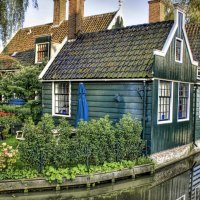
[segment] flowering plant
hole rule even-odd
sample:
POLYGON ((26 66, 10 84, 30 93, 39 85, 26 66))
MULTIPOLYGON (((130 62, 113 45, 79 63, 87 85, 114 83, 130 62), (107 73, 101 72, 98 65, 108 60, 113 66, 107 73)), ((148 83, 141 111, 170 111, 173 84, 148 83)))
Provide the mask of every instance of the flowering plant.
POLYGON ((0 145, 0 171, 2 171, 6 169, 11 168, 16 162, 18 154, 18 150, 13 149, 13 147, 9 145, 5 144, 7 143, 2 143, 2 145, 0 145))
POLYGON ((0 115, 1 117, 8 116, 13 116, 14 114, 13 113, 3 112, 0 111, 0 115))

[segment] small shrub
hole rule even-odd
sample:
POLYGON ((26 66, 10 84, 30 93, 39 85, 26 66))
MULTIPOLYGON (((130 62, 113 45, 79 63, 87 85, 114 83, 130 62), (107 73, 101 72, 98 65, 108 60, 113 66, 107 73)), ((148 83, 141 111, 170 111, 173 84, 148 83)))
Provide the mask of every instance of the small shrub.
POLYGON ((154 164, 154 161, 149 157, 142 156, 138 158, 137 157, 136 164, 139 165, 150 164, 154 164))
POLYGON ((6 143, 2 143, 2 145, 0 145, 0 171, 1 171, 12 168, 15 163, 16 163, 18 154, 18 150, 14 150, 12 147, 12 146, 7 145, 6 143))
POLYGON ((55 167, 64 167, 68 165, 70 165, 70 153, 69 155, 71 144, 71 138, 72 128, 68 121, 67 122, 65 118, 62 118, 59 122, 59 126, 56 128, 58 132, 59 133, 55 135, 56 145, 54 149, 55 152, 53 158, 52 157, 53 161, 55 167))
POLYGON ((6 128, 9 129, 11 125, 16 124, 20 124, 21 122, 21 120, 17 117, 13 115, 9 115, 11 116, 1 116, 0 119, 0 125, 2 125, 6 128))
POLYGON ((42 108, 41 105, 41 101, 29 100, 26 104, 22 106, 7 105, 3 105, 0 107, 0 111, 1 110, 5 112, 0 112, 0 117, 1 115, 1 113, 7 112, 11 115, 14 115, 19 118, 23 122, 30 117, 35 121, 33 122, 38 122, 41 118, 41 112, 42 108))
POLYGON ((118 148, 119 160, 133 160, 138 158, 141 154, 142 150, 144 147, 144 143, 142 139, 141 138, 142 127, 140 122, 136 119, 133 119, 131 115, 132 114, 125 114, 116 125, 116 140, 119 145, 118 144, 118 148))
POLYGON ((110 162, 116 161, 115 160, 115 131, 110 120, 108 115, 103 118, 101 118, 98 120, 92 120, 88 122, 85 122, 81 121, 78 125, 76 138, 74 139, 74 143, 75 147, 72 147, 73 151, 75 151, 75 160, 74 160, 76 163, 85 164, 88 158, 88 160, 90 164, 98 165, 104 163, 105 161, 110 162))
POLYGON ((7 170, 1 172, 0 175, 0 180, 15 179, 30 179, 38 177, 38 172, 35 170, 20 169, 16 169, 10 168, 9 169, 5 169, 7 170))
POLYGON ((31 118, 24 124, 23 132, 24 132, 25 141, 21 142, 19 146, 20 156, 20 158, 28 168, 32 168, 37 169, 41 171, 43 167, 48 165, 51 164, 52 157, 54 152, 53 150, 55 146, 55 140, 51 131, 54 127, 52 119, 49 115, 45 115, 42 119, 42 121, 37 125, 35 125, 31 118))
POLYGON ((33 119, 29 119, 25 124, 23 130, 25 138, 25 141, 21 142, 19 146, 20 156, 22 161, 28 168, 32 168, 37 169, 41 171, 47 166, 61 167, 69 164, 69 157, 68 150, 70 142, 69 140, 69 136, 71 132, 71 127, 66 120, 62 119, 59 127, 55 127, 52 116, 45 114, 42 118, 41 122, 39 122, 36 126, 32 120, 33 119), (55 129, 59 130, 59 136, 54 136, 53 131, 55 129))

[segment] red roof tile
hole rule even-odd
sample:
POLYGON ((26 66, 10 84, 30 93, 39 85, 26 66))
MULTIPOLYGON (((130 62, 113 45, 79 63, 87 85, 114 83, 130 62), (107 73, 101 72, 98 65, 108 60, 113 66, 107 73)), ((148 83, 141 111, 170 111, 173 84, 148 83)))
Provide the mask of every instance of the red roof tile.
POLYGON ((200 62, 200 24, 188 24, 186 27, 186 29, 189 40, 193 55, 195 60, 200 62))
MULTIPOLYGON (((43 25, 26 28, 20 29, 13 38, 8 44, 4 50, 5 53, 10 54, 14 52, 20 52, 29 50, 34 48, 35 44, 35 39, 37 36, 44 35, 51 35, 52 37, 52 42, 57 43, 61 43, 67 35, 68 33, 68 21, 66 20, 59 25, 61 26, 54 27, 52 23, 43 25)), ((98 15, 85 17, 84 20, 83 28, 83 32, 95 32, 99 31, 106 30, 115 16, 116 12, 115 12, 104 14, 98 15)))

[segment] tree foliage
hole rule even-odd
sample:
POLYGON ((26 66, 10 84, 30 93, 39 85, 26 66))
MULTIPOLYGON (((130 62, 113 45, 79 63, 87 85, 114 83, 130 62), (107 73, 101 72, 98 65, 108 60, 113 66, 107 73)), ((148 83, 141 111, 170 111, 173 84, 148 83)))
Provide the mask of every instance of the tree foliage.
POLYGON ((4 97, 7 99, 11 98, 15 94, 16 97, 26 99, 33 99, 35 95, 35 92, 41 93, 41 84, 39 80, 38 81, 38 77, 41 71, 41 66, 37 65, 26 65, 28 66, 22 65, 19 67, 22 68, 14 73, 8 73, 1 77, 0 80, 0 94, 5 96, 4 97))
MULTIPOLYGON (((182 0, 181 6, 185 9, 186 13, 186 19, 188 23, 200 23, 200 1, 198 0, 182 0)), ((173 13, 173 5, 171 0, 164 0, 166 5, 166 20, 172 19, 174 18, 173 13)))
POLYGON ((11 37, 12 33, 16 31, 18 28, 22 26, 25 18, 25 13, 31 1, 36 9, 38 6, 37 0, 0 0, 0 38, 2 39, 3 43, 4 44, 5 44, 7 40, 11 37))
POLYGON ((116 21, 112 28, 112 29, 123 28, 124 26, 123 18, 120 16, 118 16, 116 21))

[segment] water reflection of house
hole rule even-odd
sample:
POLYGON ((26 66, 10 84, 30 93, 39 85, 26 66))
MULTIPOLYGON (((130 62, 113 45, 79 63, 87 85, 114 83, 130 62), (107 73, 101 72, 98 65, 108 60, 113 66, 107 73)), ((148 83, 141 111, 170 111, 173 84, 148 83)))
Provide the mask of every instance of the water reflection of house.
POLYGON ((200 165, 197 165, 193 167, 191 171, 190 187, 191 199, 192 200, 199 200, 200 198, 200 165))
MULTIPOLYGON (((113 121, 117 120, 125 113, 130 112, 133 116, 138 118, 142 121, 143 127, 143 137, 147 142, 149 150, 152 154, 158 152, 194 142, 193 141, 193 129, 194 125, 193 112, 194 107, 193 102, 194 92, 194 87, 197 77, 197 63, 193 58, 185 28, 185 15, 183 10, 177 5, 175 11, 175 21, 164 21, 163 9, 153 12, 158 8, 163 7, 163 2, 158 0, 149 1, 150 9, 150 23, 118 29, 92 33, 81 34, 72 41, 67 41, 56 57, 50 61, 40 76, 43 82, 43 106, 44 112, 50 113, 54 116, 60 116, 68 118, 73 124, 75 121, 78 83, 83 81, 88 92, 87 97, 89 108, 89 119, 102 117, 108 113, 113 121), (65 114, 58 112, 64 103, 67 102, 69 112, 65 114)), ((170 154, 180 157, 177 151, 170 154)), ((178 151, 184 154, 184 150, 178 151)), ((156 159, 160 159, 158 154, 156 159)))

